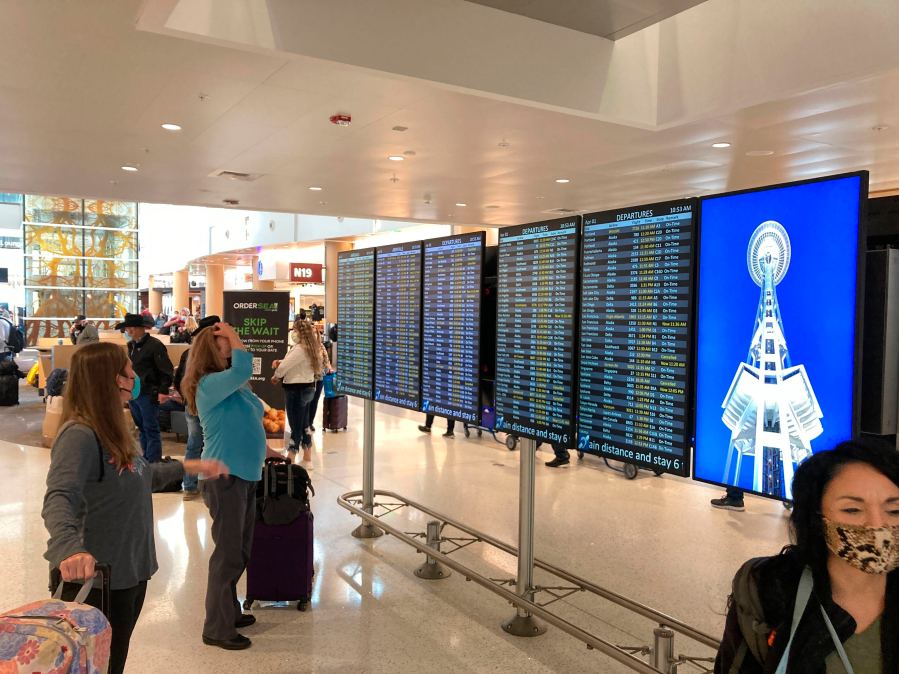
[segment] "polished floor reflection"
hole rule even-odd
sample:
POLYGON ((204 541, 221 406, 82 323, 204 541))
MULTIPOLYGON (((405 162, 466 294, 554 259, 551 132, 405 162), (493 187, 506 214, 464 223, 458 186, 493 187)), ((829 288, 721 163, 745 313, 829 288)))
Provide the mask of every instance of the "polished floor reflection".
MULTIPOLYGON (((255 642, 249 651, 233 653, 202 645, 200 640, 207 561, 211 543, 208 515, 202 501, 183 502, 179 494, 154 495, 160 570, 150 583, 146 603, 132 643, 128 672, 530 672, 608 672, 629 671, 556 629, 532 640, 507 636, 498 628, 514 611, 498 597, 458 576, 439 581, 420 581, 411 573, 425 558, 392 537, 360 542, 349 534, 359 522, 336 504, 337 495, 361 487, 362 405, 351 400, 349 432, 316 434, 314 463, 315 565, 314 599, 308 613, 274 605, 256 608, 257 624, 244 632, 255 642)), ((777 552, 787 540, 787 519, 780 503, 749 498, 746 513, 716 511, 707 502, 720 491, 685 480, 642 473, 630 482, 592 457, 557 470, 542 466, 553 454, 539 451, 536 490, 536 556, 717 635, 721 630, 731 575, 745 558, 777 552)), ((456 439, 443 439, 444 421, 437 419, 432 436, 417 431, 421 416, 377 405, 375 486, 401 493, 514 545, 517 534, 518 452, 511 452, 488 437, 465 439, 458 424, 456 439)), ((47 536, 40 514, 49 450, 12 442, 15 416, 0 413, 0 472, 6 479, 0 494, 0 596, 4 610, 43 596, 48 572, 42 556, 47 536)), ((558 603, 559 614, 616 643, 635 646, 649 641, 652 625, 622 610, 578 594, 558 603)), ((460 555, 497 577, 514 577, 514 559, 476 545, 460 555)), ((402 530, 424 530, 424 518, 402 511, 392 516, 402 530)))

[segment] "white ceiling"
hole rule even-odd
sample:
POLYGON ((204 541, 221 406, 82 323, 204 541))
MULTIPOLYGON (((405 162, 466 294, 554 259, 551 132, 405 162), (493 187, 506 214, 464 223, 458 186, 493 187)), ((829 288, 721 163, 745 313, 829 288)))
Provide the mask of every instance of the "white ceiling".
POLYGON ((559 26, 614 40, 629 35, 706 0, 466 0, 473 3, 487 6, 559 26))
MULTIPOLYGON (((899 188, 899 61, 895 44, 859 24, 869 37, 865 43, 817 45, 816 49, 855 49, 859 55, 842 66, 821 66, 821 57, 785 60, 780 67, 754 72, 747 56, 734 71, 712 73, 715 77, 741 78, 741 90, 711 89, 703 106, 677 105, 676 93, 686 91, 686 79, 659 81, 659 126, 618 123, 530 102, 274 50, 240 48, 135 29, 136 20, 157 0, 79 0, 17 0, 5 2, 0 35, 0 190, 129 199, 151 202, 222 206, 222 199, 239 199, 241 208, 348 216, 496 225, 541 220, 554 208, 588 211, 735 189, 858 169, 870 169, 873 189, 899 188), (208 177, 220 168, 264 175, 248 183, 208 177), (341 129, 327 120, 335 112, 352 113, 353 125, 341 129), (180 133, 165 132, 159 125, 171 121, 184 125, 180 133), (389 162, 387 155, 414 152, 405 162, 389 162), (710 147, 718 139, 734 143, 725 151, 710 147), (138 163, 139 173, 124 173, 120 165, 138 163), (747 157, 752 150, 772 150, 773 156, 747 157), (769 84, 769 101, 757 102, 769 84), (572 180, 567 186, 553 182, 560 176, 572 180), (803 82, 814 82, 803 92, 794 91, 803 82), (754 91, 751 104, 740 93, 754 91)), ((635 50, 654 29, 663 39, 657 55, 662 75, 671 67, 667 49, 689 57, 690 45, 671 45, 672 38, 736 0, 709 0, 666 22, 614 43, 635 50)), ((852 30, 835 11, 807 15, 808 35, 755 34, 755 26, 745 38, 757 46, 759 63, 776 55, 781 43, 798 43, 852 30)), ((893 4, 870 1, 865 21, 885 23, 881 8, 893 4)), ((433 0, 445 8, 471 4, 460 0, 433 0)), ((737 20, 747 22, 751 4, 740 5, 737 20)), ((806 0, 791 0, 802 15, 806 0)), ((743 37, 718 36, 726 45, 743 37)), ((815 0, 836 7, 837 0, 815 0)))

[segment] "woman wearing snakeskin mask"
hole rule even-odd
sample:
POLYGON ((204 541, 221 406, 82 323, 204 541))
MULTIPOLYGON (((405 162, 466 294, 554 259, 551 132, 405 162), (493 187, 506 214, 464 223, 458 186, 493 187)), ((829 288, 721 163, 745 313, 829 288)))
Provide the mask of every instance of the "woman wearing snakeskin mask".
POLYGON ((838 674, 899 674, 899 453, 892 447, 866 438, 842 443, 833 450, 815 454, 797 468, 793 483, 794 507, 791 518, 792 543, 776 556, 749 560, 734 577, 724 634, 715 665, 715 673, 838 674))

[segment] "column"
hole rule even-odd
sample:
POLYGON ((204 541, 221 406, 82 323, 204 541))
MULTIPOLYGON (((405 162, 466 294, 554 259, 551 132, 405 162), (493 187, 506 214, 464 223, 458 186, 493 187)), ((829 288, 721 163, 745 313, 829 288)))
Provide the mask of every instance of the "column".
POLYGON ((338 315, 338 292, 337 281, 338 253, 343 251, 352 250, 352 244, 348 242, 330 241, 325 241, 325 274, 324 278, 325 282, 325 323, 336 323, 338 315))
POLYGON ((222 264, 206 264, 205 304, 206 304, 205 312, 207 316, 212 315, 216 315, 220 317, 223 315, 224 267, 222 264))
POLYGON ((258 276, 258 265, 259 259, 257 255, 252 258, 252 286, 254 290, 263 290, 270 291, 275 289, 274 285, 274 281, 264 280, 260 280, 258 276))
POLYGON ((162 293, 154 289, 156 282, 155 277, 151 275, 149 278, 148 291, 148 308, 155 318, 162 310, 162 293))
POLYGON ((173 272, 173 312, 177 312, 186 307, 189 307, 189 273, 188 268, 173 272))

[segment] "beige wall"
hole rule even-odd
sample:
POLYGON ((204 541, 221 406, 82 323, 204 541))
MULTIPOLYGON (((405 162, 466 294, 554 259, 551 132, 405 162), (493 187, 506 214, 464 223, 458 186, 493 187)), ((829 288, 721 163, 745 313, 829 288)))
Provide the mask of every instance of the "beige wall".
POLYGON ((338 266, 338 253, 344 251, 353 249, 352 243, 335 241, 325 241, 325 323, 336 323, 338 314, 337 270, 338 266))

